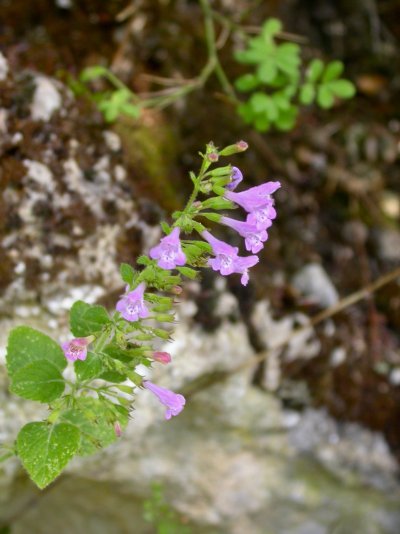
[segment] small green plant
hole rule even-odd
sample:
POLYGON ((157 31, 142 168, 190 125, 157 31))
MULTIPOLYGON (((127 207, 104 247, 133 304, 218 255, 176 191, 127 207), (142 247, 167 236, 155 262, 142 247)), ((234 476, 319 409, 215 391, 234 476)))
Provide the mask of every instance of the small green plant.
POLYGON ((145 520, 153 525, 157 534, 191 534, 191 529, 185 525, 182 524, 182 521, 178 514, 165 502, 162 486, 159 484, 153 484, 152 489, 151 497, 144 502, 143 511, 143 516, 145 520))
POLYGON ((351 82, 340 77, 344 68, 343 64, 339 61, 335 61, 325 64, 319 59, 313 59, 305 69, 302 64, 301 48, 298 44, 289 42, 277 43, 276 37, 282 30, 282 23, 276 19, 269 19, 263 25, 260 35, 248 39, 244 50, 236 52, 235 59, 239 62, 253 67, 254 71, 243 75, 235 81, 235 86, 238 91, 251 94, 246 102, 240 104, 237 109, 244 121, 263 133, 273 127, 285 131, 290 130, 295 126, 300 104, 309 105, 315 101, 321 107, 325 109, 332 107, 336 98, 351 98, 355 93, 355 87, 351 82))
POLYGON ((212 10, 208 0, 200 0, 204 17, 205 37, 208 54, 207 62, 197 76, 189 80, 180 80, 178 86, 173 84, 166 89, 143 96, 136 94, 104 66, 95 66, 84 69, 79 80, 72 80, 72 88, 79 94, 85 93, 95 102, 107 121, 112 122, 122 115, 138 118, 144 108, 164 108, 196 90, 203 88, 211 76, 215 75, 228 100, 235 108, 244 121, 262 133, 273 127, 283 131, 294 129, 301 105, 309 105, 315 102, 322 108, 327 109, 333 106, 337 98, 348 99, 355 95, 355 86, 348 80, 341 78, 344 68, 340 61, 333 61, 326 64, 321 59, 314 59, 306 66, 301 57, 302 49, 299 44, 292 42, 277 42, 283 40, 282 23, 274 18, 269 19, 262 25, 259 35, 251 37, 246 32, 246 28, 232 23, 229 19, 212 10), (215 20, 219 21, 229 32, 238 34, 244 42, 246 48, 236 52, 234 56, 237 62, 252 68, 252 72, 245 73, 232 84, 224 70, 219 58, 216 41, 215 20), (99 78, 105 78, 112 88, 105 91, 93 91, 86 85, 99 78), (248 98, 244 103, 235 92, 235 88, 241 93, 249 93, 248 98))

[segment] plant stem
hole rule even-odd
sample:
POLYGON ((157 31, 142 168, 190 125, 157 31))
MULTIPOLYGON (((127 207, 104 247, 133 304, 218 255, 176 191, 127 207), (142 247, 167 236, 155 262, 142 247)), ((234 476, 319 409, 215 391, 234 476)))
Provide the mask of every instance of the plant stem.
POLYGON ((225 92, 232 98, 237 101, 236 96, 232 86, 229 81, 220 63, 217 52, 216 47, 215 31, 213 19, 213 14, 208 0, 200 0, 200 4, 204 15, 205 32, 205 36, 208 50, 209 58, 213 60, 215 65, 214 68, 215 73, 221 84, 225 92))

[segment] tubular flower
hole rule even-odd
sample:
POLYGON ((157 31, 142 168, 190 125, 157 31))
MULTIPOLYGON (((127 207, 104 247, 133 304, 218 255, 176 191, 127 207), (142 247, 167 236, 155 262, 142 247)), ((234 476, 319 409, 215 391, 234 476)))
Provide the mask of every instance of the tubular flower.
POLYGON ((132 291, 123 295, 121 299, 117 302, 116 306, 116 310, 119 311, 124 319, 131 322, 137 321, 141 318, 147 318, 149 315, 149 311, 144 301, 144 297, 143 297, 146 286, 145 283, 142 282, 132 291))
POLYGON ((91 342, 94 338, 91 336, 87 338, 76 338, 61 344, 62 349, 66 358, 71 361, 76 361, 77 359, 81 360, 85 360, 87 356, 87 347, 91 342))
POLYGON ((235 167, 232 167, 232 171, 230 181, 226 186, 227 187, 225 188, 232 192, 243 179, 243 175, 239 168, 235 167))
POLYGON ((257 230, 264 230, 272 225, 272 220, 276 218, 276 211, 273 205, 273 200, 271 200, 270 204, 262 208, 257 209, 254 211, 248 214, 247 218, 247 222, 256 226, 257 230))
POLYGON ((143 381, 143 387, 151 391, 158 399, 161 403, 167 407, 165 414, 165 419, 169 420, 172 416, 176 416, 183 410, 186 400, 184 396, 180 394, 177 394, 165 388, 156 385, 149 381, 143 381))
POLYGON ((223 224, 232 228, 238 232, 241 236, 245 238, 245 244, 246 250, 250 251, 254 254, 258 253, 263 247, 263 243, 268 239, 268 234, 265 229, 259 230, 257 229, 256 225, 245 222, 240 221, 226 217, 222 217, 220 221, 223 224))
POLYGON ((168 270, 173 269, 177 266, 183 266, 186 262, 186 257, 182 250, 180 240, 179 241, 180 228, 175 227, 170 234, 161 239, 160 244, 150 249, 149 255, 153 259, 158 259, 157 263, 159 267, 168 270))
POLYGON ((230 191, 226 191, 224 196, 228 199, 244 208, 248 212, 250 213, 258 209, 267 207, 273 203, 271 195, 278 189, 281 187, 280 182, 273 182, 271 181, 251 188, 243 192, 237 193, 230 191))
MULTIPOLYGON (((251 267, 258 263, 258 256, 238 257, 238 248, 230 245, 222 241, 217 239, 207 231, 203 231, 202 235, 210 244, 215 258, 211 258, 208 262, 212 269, 219 272, 223 275, 228 275, 234 273, 239 273, 243 274, 251 267)), ((242 284, 246 285, 248 281, 248 274, 247 278, 242 276, 242 284)))

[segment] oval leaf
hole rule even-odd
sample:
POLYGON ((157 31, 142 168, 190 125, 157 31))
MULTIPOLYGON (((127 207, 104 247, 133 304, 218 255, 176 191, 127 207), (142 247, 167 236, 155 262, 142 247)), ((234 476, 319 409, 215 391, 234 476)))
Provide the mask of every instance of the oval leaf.
POLYGON ((110 322, 109 317, 104 307, 97 305, 91 305, 81 301, 76 301, 72 307, 70 313, 70 328, 74 336, 79 337, 84 337, 100 331, 104 325, 110 322))
POLYGON ((47 360, 38 360, 20 368, 17 372, 12 375, 11 380, 10 391, 23 398, 48 403, 60 397, 64 391, 65 387, 65 382, 58 368, 47 360))
POLYGON ((30 363, 39 360, 47 360, 61 371, 66 368, 67 362, 61 347, 56 342, 46 335, 30 327, 24 326, 20 326, 13 329, 9 335, 6 360, 8 372, 10 377, 20 369, 30 363))
POLYGON ((77 427, 67 423, 63 423, 52 425, 45 422, 34 422, 26 425, 21 429, 17 437, 17 453, 21 460, 24 467, 31 478, 40 489, 42 489, 52 482, 60 473, 77 452, 80 442, 80 432, 77 427))

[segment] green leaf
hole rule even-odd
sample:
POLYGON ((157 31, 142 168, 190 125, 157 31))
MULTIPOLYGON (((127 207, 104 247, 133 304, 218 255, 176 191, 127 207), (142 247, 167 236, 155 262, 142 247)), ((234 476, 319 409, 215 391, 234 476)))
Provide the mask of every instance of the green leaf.
POLYGON ((122 263, 120 266, 120 272, 122 280, 127 284, 132 285, 135 276, 135 272, 132 266, 126 263, 122 263))
POLYGON ((65 412, 61 416, 62 420, 76 427, 81 436, 81 442, 78 454, 82 456, 90 455, 95 452, 100 448, 104 448, 114 442, 117 438, 114 427, 115 422, 119 422, 122 428, 126 426, 128 419, 127 412, 123 413, 118 411, 113 407, 110 407, 108 402, 102 399, 86 398, 80 398, 78 399, 74 408, 65 412))
POLYGON ((88 67, 81 72, 80 77, 81 81, 86 82, 91 81, 95 79, 103 76, 107 74, 108 70, 106 67, 98 65, 94 66, 88 67))
POLYGON ((60 473, 77 452, 80 442, 80 432, 78 428, 69 424, 63 423, 52 425, 45 422, 34 422, 26 425, 21 429, 17 437, 17 453, 21 460, 24 467, 31 478, 40 489, 42 489, 52 482, 60 473))
POLYGON ((303 105, 309 105, 314 101, 315 95, 315 87, 313 84, 309 83, 305 83, 301 88, 299 97, 300 101, 303 105))
POLYGON ((265 93, 258 92, 254 93, 253 93, 249 101, 253 109, 255 114, 257 114, 263 112, 268 108, 269 102, 269 98, 265 93))
POLYGON ((256 116, 254 121, 254 125, 257 130, 261 132, 264 132, 268 130, 270 126, 270 122, 266 114, 260 114, 256 116))
POLYGON ((110 319, 104 307, 97 305, 91 305, 82 301, 78 301, 73 304, 70 313, 70 325, 71 331, 75 337, 85 337, 100 331, 104 325, 110 323, 110 319))
POLYGON ((128 116, 136 119, 140 117, 141 110, 140 106, 129 103, 125 103, 120 107, 120 111, 124 114, 128 116))
POLYGON ((245 92, 250 91, 256 88, 260 83, 258 79, 255 75, 251 74, 246 74, 236 79, 236 80, 234 84, 238 91, 245 92))
POLYGON ((74 362, 74 366, 76 374, 79 380, 88 380, 96 378, 100 376, 104 370, 102 360, 98 354, 90 352, 89 351, 85 360, 77 360, 74 362))
POLYGON ((183 275, 190 279, 195 280, 198 276, 199 275, 198 271, 195 270, 188 267, 177 267, 177 270, 183 275))
POLYGON ((270 84, 274 79, 277 75, 277 67, 275 63, 271 59, 267 59, 267 60, 263 62, 258 66, 257 71, 257 76, 262 83, 266 84, 270 84))
POLYGON ((320 77, 321 76, 324 69, 324 63, 319 59, 313 59, 310 63, 307 69, 306 74, 306 78, 309 82, 313 82, 315 83, 320 77))
POLYGON ((340 98, 347 99, 351 98, 355 95, 356 89, 353 83, 348 80, 342 79, 337 80, 329 82, 329 88, 336 96, 340 98))
POLYGON ((67 361, 61 348, 56 342, 46 335, 30 327, 24 326, 20 326, 13 329, 9 335, 6 360, 8 372, 11 378, 13 374, 21 368, 32 362, 39 360, 47 360, 61 371, 66 367, 67 361))
POLYGON ((65 387, 65 382, 58 368, 47 360, 37 360, 21 368, 13 374, 11 380, 10 391, 22 398, 39 401, 43 403, 48 403, 60 397, 64 391, 65 387))
POLYGON ((321 85, 318 89, 317 95, 317 99, 318 105, 324 109, 327 109, 332 107, 334 102, 334 96, 329 87, 330 86, 321 85))
POLYGON ((127 375, 113 370, 107 370, 102 373, 99 377, 100 379, 113 383, 119 383, 123 382, 127 379, 127 375))
POLYGON ((324 83, 329 82, 333 80, 335 80, 343 73, 344 67, 343 63, 340 61, 331 61, 325 68, 325 69, 324 73, 322 77, 322 82, 324 83))
POLYGON ((275 124, 279 130, 288 131, 292 129, 295 125, 297 117, 298 112, 298 108, 291 106, 289 109, 281 112, 275 124))
POLYGON ((242 104, 237 107, 237 112, 242 118, 246 124, 251 124, 253 120, 254 116, 254 112, 249 102, 247 102, 242 104))
POLYGON ((269 18, 262 26, 262 31, 261 29, 262 36, 268 38, 272 37, 278 33, 282 30, 282 24, 280 20, 275 18, 269 18))

